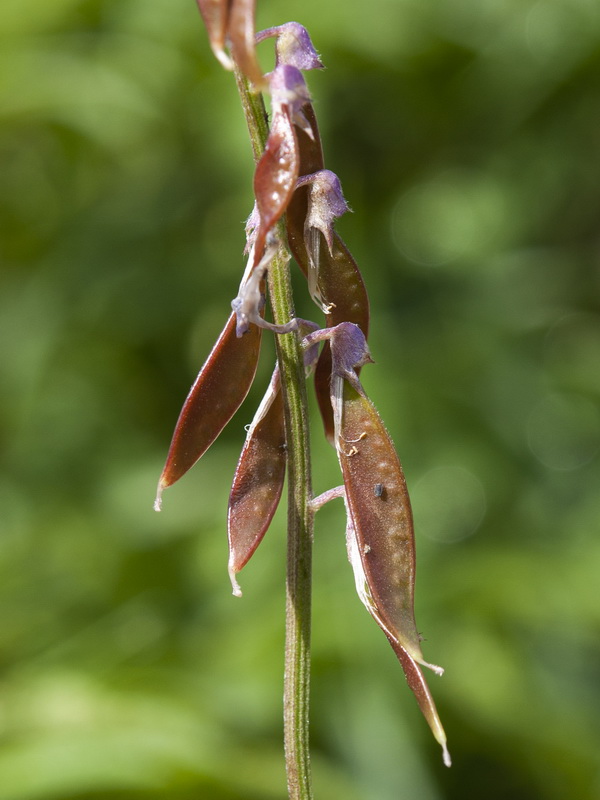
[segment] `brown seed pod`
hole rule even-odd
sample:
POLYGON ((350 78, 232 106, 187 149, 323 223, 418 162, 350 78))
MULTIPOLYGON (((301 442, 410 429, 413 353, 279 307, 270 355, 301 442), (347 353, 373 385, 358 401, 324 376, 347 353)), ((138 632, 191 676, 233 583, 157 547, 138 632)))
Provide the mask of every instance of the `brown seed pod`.
MULTIPOLYGON (((347 528, 346 533, 348 556, 354 572, 357 592, 361 600, 371 615, 382 629, 391 645, 404 671, 409 687, 415 696, 420 708, 436 739, 443 749, 443 758, 446 766, 451 766, 451 761, 446 742, 446 736, 430 692, 424 677, 414 658, 408 652, 382 621, 380 612, 375 602, 363 564, 363 557, 371 553, 370 546, 360 542, 349 507, 347 493, 345 489, 343 495, 347 512, 347 528)), ((375 497, 383 498, 385 490, 382 484, 375 484, 377 491, 373 493, 375 497)), ((339 488, 330 492, 331 497, 336 496, 339 488)), ((327 493, 323 496, 324 500, 328 500, 327 493)), ((435 670, 441 672, 440 667, 435 670)))
POLYGON ((255 0, 231 0, 231 9, 229 15, 228 31, 232 55, 238 67, 252 84, 255 90, 259 91, 267 88, 267 82, 258 62, 256 54, 255 33, 255 0))
POLYGON ((344 380, 343 386, 340 433, 338 445, 338 455, 344 479, 347 505, 355 533, 358 552, 368 589, 370 610, 388 637, 397 642, 415 661, 441 674, 440 668, 425 662, 414 617, 415 552, 412 513, 404 475, 391 439, 379 415, 369 399, 344 380))
POLYGON ((198 375, 185 401, 176 425, 164 468, 159 481, 155 509, 160 510, 162 491, 183 476, 206 451, 218 436, 246 397, 256 373, 261 341, 261 328, 252 325, 247 333, 239 339, 236 335, 236 315, 232 312, 225 327, 198 375))
MULTIPOLYGON (((351 322, 359 326, 367 339, 369 330, 369 302, 367 292, 359 270, 351 254, 339 236, 334 232, 332 252, 325 245, 320 248, 319 284, 323 295, 330 304, 330 309, 326 316, 327 327, 333 327, 343 322, 351 322)), ((315 390, 320 411, 322 416, 325 434, 329 442, 334 446, 334 423, 331 404, 329 397, 329 384, 332 365, 330 345, 325 343, 315 370, 315 390)), ((356 368, 356 374, 360 374, 360 368, 356 368)))
POLYGON ((263 254, 268 233, 284 213, 292 195, 298 176, 298 157, 296 135, 288 110, 284 109, 274 116, 266 147, 257 165, 254 178, 254 189, 259 215, 259 222, 255 244, 255 257, 257 264, 263 254))
POLYGON ((231 70, 233 66, 229 57, 225 52, 225 46, 231 0, 197 0, 198 6, 203 20, 209 36, 209 40, 211 48, 214 54, 220 62, 226 69, 231 70))
POLYGON ((447 746, 447 738, 436 708, 435 704, 424 677, 416 662, 398 642, 386 634, 389 641, 404 671, 408 685, 413 693, 424 716, 436 740, 442 746, 444 763, 447 767, 451 767, 451 758, 447 746))
MULTIPOLYGON (((338 498, 343 498, 346 507, 347 519, 346 537, 349 560, 353 568, 357 592, 361 600, 386 635, 403 669, 407 681, 434 736, 443 749, 443 758, 446 766, 452 765, 447 746, 447 739, 432 697, 424 677, 415 661, 398 641, 383 625, 375 607, 363 566, 358 540, 351 513, 348 507, 346 490, 344 486, 339 486, 325 492, 312 500, 311 508, 314 513, 329 501, 338 498)), ((375 484, 374 497, 383 497, 385 490, 382 484, 375 484)))
POLYGON ((279 502, 284 482, 286 461, 284 414, 283 400, 280 390, 279 371, 276 367, 268 390, 251 424, 235 473, 228 506, 229 571, 234 595, 241 596, 241 590, 235 576, 246 564, 258 546, 270 524, 279 502))

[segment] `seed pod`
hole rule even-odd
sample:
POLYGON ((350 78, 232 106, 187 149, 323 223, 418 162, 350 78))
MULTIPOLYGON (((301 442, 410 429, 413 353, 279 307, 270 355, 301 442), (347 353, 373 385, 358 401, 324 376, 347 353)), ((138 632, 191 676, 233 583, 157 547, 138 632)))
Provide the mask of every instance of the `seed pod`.
MULTIPOLYGON (((451 766, 451 761, 447 746, 446 736, 427 684, 416 662, 382 624, 373 600, 363 566, 360 550, 352 517, 348 505, 345 487, 339 486, 325 492, 312 500, 311 508, 314 513, 328 502, 340 497, 344 500, 347 516, 346 539, 349 560, 353 568, 357 592, 362 602, 384 632, 402 666, 407 681, 434 736, 443 749, 443 758, 446 766, 451 766)), ((382 497, 385 491, 383 484, 376 484, 375 497, 382 497)))
POLYGON ((445 766, 451 767, 451 758, 447 746, 447 738, 432 697, 424 677, 416 662, 398 642, 386 634, 389 641, 396 655, 400 662, 406 677, 407 682, 416 699, 421 710, 437 742, 441 745, 443 752, 443 759, 445 766))
MULTIPOLYGON (((354 572, 357 592, 361 600, 371 615, 383 630, 403 668, 409 687, 413 693, 425 718, 431 729, 434 736, 443 749, 443 758, 446 766, 450 766, 451 762, 446 743, 446 736, 440 720, 432 697, 425 680, 415 660, 392 634, 382 623, 378 610, 374 602, 370 586, 364 570, 361 549, 358 539, 349 507, 346 493, 343 494, 347 512, 347 526, 346 533, 348 556, 354 572)), ((339 490, 332 490, 332 496, 337 496, 333 493, 339 490)))
POLYGON ((228 31, 233 58, 241 71, 253 85, 255 90, 259 91, 267 88, 267 82, 258 62, 256 54, 255 35, 255 0, 231 0, 231 8, 229 16, 228 31))
POLYGON ((228 513, 229 571, 234 595, 241 596, 241 590, 235 576, 246 564, 258 546, 270 524, 281 497, 285 473, 286 459, 283 399, 280 390, 279 371, 276 367, 268 390, 252 422, 236 469, 229 500, 228 513))
POLYGON ((273 119, 265 150, 257 165, 254 178, 254 189, 259 215, 259 225, 256 233, 255 254, 257 261, 262 257, 268 233, 284 213, 292 195, 298 175, 298 158, 296 137, 291 119, 287 110, 282 110, 273 119))
POLYGON ((246 397, 256 373, 261 341, 261 329, 253 325, 241 339, 236 336, 236 314, 232 313, 225 327, 198 375, 185 401, 176 425, 164 468, 159 481, 155 509, 160 511, 162 491, 183 476, 206 451, 221 432, 246 397))
POLYGON ((412 513, 404 475, 391 439, 378 413, 368 398, 344 379, 343 385, 341 421, 338 455, 344 479, 348 507, 355 532, 357 545, 372 606, 372 613, 388 637, 394 639, 415 661, 441 674, 440 668, 425 662, 414 617, 415 552, 412 513), (375 490, 381 484, 381 492, 375 490))
POLYGON ((224 49, 229 19, 229 11, 232 0, 197 0, 200 12, 209 36, 210 45, 214 54, 220 62, 226 69, 231 70, 233 66, 231 61, 224 49))
POLYGON ((302 344, 306 348, 319 341, 328 340, 331 346, 332 364, 330 391, 336 447, 344 479, 347 506, 355 536, 366 588, 369 609, 387 635, 391 636, 418 662, 440 673, 441 669, 424 661, 414 618, 415 553, 412 514, 403 471, 391 440, 374 406, 366 396, 356 373, 356 368, 371 360, 365 337, 357 325, 345 322, 333 328, 319 330, 305 337, 302 344))
MULTIPOLYGON (((346 321, 356 324, 367 339, 369 330, 369 302, 367 292, 359 270, 351 254, 339 236, 334 231, 332 252, 326 247, 321 247, 319 274, 320 291, 330 304, 330 309, 326 317, 327 327, 334 327, 346 321)), ((329 382, 332 366, 332 361, 330 348, 327 343, 323 348, 315 372, 315 390, 320 411, 322 416, 325 434, 331 445, 335 446, 334 423, 329 395, 329 382)), ((355 372, 360 374, 360 367, 355 372)))

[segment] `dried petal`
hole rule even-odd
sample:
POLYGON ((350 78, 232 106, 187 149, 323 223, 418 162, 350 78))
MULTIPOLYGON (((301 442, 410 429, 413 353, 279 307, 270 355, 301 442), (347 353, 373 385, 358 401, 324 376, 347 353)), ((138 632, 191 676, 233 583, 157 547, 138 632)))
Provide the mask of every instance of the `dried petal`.
POLYGON ((229 16, 228 31, 233 58, 241 71, 253 85, 256 90, 261 90, 267 88, 267 81, 261 69, 256 56, 255 35, 255 0, 231 0, 231 8, 229 16))
POLYGON ((260 222, 260 217, 256 201, 255 200, 252 211, 247 219, 245 226, 246 244, 244 251, 247 255, 255 245, 257 232, 260 222))
POLYGON ((235 576, 248 561, 258 546, 270 524, 279 502, 284 482, 286 459, 283 400, 280 390, 279 371, 276 367, 268 390, 251 424, 236 470, 229 500, 228 513, 229 571, 234 595, 241 596, 241 591, 235 576))
POLYGON ((159 481, 155 509, 160 511, 162 491, 183 476, 209 448, 244 400, 250 388, 257 368, 261 339, 261 329, 253 325, 243 338, 236 337, 236 315, 232 313, 224 329, 197 377, 186 399, 177 422, 163 471, 159 481))
POLYGON ((340 441, 342 418, 342 406, 343 380, 348 381, 359 393, 364 394, 362 387, 358 379, 357 371, 366 363, 373 362, 364 335, 358 326, 349 322, 343 322, 334 327, 318 330, 306 336, 303 342, 303 347, 309 347, 319 341, 328 341, 330 345, 329 357, 330 361, 330 386, 329 390, 330 400, 333 410, 334 443, 338 449, 341 445, 340 441))
POLYGON ((323 66, 305 27, 296 22, 289 22, 279 26, 270 28, 257 33, 255 42, 259 43, 270 37, 276 37, 276 65, 285 64, 290 65, 302 70, 322 69, 323 66))
MULTIPOLYGON (((333 236, 333 221, 348 211, 349 207, 343 195, 340 182, 336 174, 329 170, 324 169, 309 175, 302 176, 298 181, 298 186, 308 185, 309 189, 308 200, 308 207, 304 225, 305 240, 312 228, 321 232, 325 238, 331 253, 333 236)), ((318 257, 315 261, 318 268, 318 257)), ((309 255, 312 248, 308 247, 309 255)))
POLYGON ((304 106, 310 102, 310 93, 301 72, 293 66, 283 64, 278 66, 268 75, 272 104, 273 118, 282 110, 286 110, 294 124, 306 132, 309 138, 312 134, 312 128, 303 111, 304 106))
POLYGON ((212 51, 223 66, 229 70, 233 69, 233 65, 231 60, 224 50, 228 23, 231 0, 197 0, 200 12, 207 30, 212 51))
POLYGON ((261 313, 264 306, 265 276, 270 264, 278 250, 277 240, 269 242, 264 255, 260 262, 254 267, 254 252, 251 248, 247 267, 241 282, 237 297, 232 301, 231 305, 237 320, 236 333, 239 338, 248 331, 251 323, 264 327, 271 327, 261 318, 261 313))
POLYGON ((321 235, 325 238, 329 251, 330 261, 333 256, 333 240, 334 234, 333 223, 336 218, 346 213, 349 209, 342 192, 339 180, 335 174, 329 170, 320 170, 310 175, 306 175, 298 179, 297 187, 308 186, 308 201, 304 225, 304 244, 308 259, 308 285, 310 294, 326 314, 331 310, 331 302, 325 305, 319 284, 319 276, 321 260, 321 235))

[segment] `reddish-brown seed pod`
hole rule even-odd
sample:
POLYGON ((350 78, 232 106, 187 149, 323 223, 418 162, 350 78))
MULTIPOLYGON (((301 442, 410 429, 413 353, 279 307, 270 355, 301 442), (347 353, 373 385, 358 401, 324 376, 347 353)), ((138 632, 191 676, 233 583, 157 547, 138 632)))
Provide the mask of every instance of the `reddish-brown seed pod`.
MULTIPOLYGON (((445 766, 451 766, 451 761, 447 746, 446 736, 430 692, 424 677, 415 660, 400 643, 382 621, 381 616, 373 598, 363 567, 361 549, 348 505, 347 495, 344 487, 339 487, 319 497, 316 502, 321 504, 329 499, 339 495, 339 490, 342 489, 347 512, 347 526, 346 535, 349 559, 354 571, 356 587, 361 600, 371 615, 382 629, 402 666, 409 687, 415 696, 420 708, 436 739, 442 747, 445 766)), ((384 493, 383 484, 375 484, 374 496, 382 497, 384 493)), ((435 671, 442 672, 437 667, 435 671)))
POLYGON ((256 90, 262 90, 266 88, 267 82, 258 62, 256 54, 255 33, 255 0, 231 0, 231 7, 229 15, 228 31, 232 55, 239 69, 253 85, 256 90))
POLYGON ((293 192, 298 176, 298 157, 296 135, 288 110, 283 109, 275 115, 264 152, 257 165, 254 178, 254 191, 259 214, 259 226, 256 234, 255 251, 256 263, 262 257, 265 246, 267 234, 285 212, 293 192))
POLYGON ((208 33, 210 45, 214 54, 225 68, 231 70, 233 64, 225 52, 225 47, 227 30, 231 0, 197 0, 198 5, 203 21, 208 33))
POLYGON ((444 763, 447 767, 451 767, 451 758, 447 746, 447 738, 436 708, 435 704, 424 677, 416 662, 398 642, 386 634, 389 641, 403 669, 408 684, 416 699, 420 709, 428 724, 436 740, 442 746, 444 763))
MULTIPOLYGON (((306 102, 302 108, 302 112, 308 124, 308 128, 298 130, 297 135, 299 158, 299 175, 308 175, 318 171, 324 169, 324 160, 317 119, 311 102, 306 102)), ((295 220, 295 226, 294 230, 298 230, 301 238, 307 206, 307 199, 306 192, 299 189, 295 194, 289 208, 293 205, 298 206, 298 212, 294 214, 295 220), (304 198, 304 208, 301 207, 301 198, 304 198)))
POLYGON ((232 313, 225 327, 198 375, 184 403, 177 422, 163 471, 160 478, 155 506, 156 510, 160 510, 161 496, 163 489, 173 484, 187 472, 206 451, 218 436, 246 397, 256 373, 261 341, 261 328, 252 325, 247 333, 239 339, 236 335, 236 314, 232 313))
POLYGON ((342 398, 340 436, 337 449, 346 491, 346 501, 356 535, 357 545, 375 616, 386 633, 398 642, 414 660, 440 673, 440 669, 424 661, 414 615, 415 552, 412 513, 403 471, 391 439, 379 415, 369 399, 344 380, 342 398))
POLYGON ((270 524, 279 502, 284 482, 286 461, 284 415, 283 399, 280 390, 278 369, 276 369, 267 392, 248 431, 247 437, 236 469, 229 500, 228 513, 229 570, 234 595, 241 596, 241 591, 235 576, 246 564, 258 546, 270 524))
MULTIPOLYGON (((445 766, 451 766, 451 761, 447 746, 447 739, 432 697, 422 672, 415 661, 382 622, 372 596, 364 570, 357 535, 348 505, 347 495, 345 487, 339 486, 325 492, 311 501, 311 509, 315 512, 326 503, 336 498, 344 499, 347 515, 347 524, 346 535, 348 556, 354 572, 357 593, 369 612, 384 632, 402 666, 409 687, 415 696, 420 708, 436 739, 442 747, 445 766)), ((384 494, 383 484, 374 484, 374 496, 381 498, 384 494)))
MULTIPOLYGON (((309 257, 304 236, 304 226, 308 211, 308 196, 309 188, 306 184, 296 188, 289 203, 286 215, 287 238, 293 256, 307 278, 309 271, 309 257)), ((324 162, 321 142, 316 118, 312 104, 308 103, 303 106, 302 111, 308 123, 312 136, 306 130, 298 129, 297 134, 297 139, 300 176, 312 174, 324 168, 324 162)))

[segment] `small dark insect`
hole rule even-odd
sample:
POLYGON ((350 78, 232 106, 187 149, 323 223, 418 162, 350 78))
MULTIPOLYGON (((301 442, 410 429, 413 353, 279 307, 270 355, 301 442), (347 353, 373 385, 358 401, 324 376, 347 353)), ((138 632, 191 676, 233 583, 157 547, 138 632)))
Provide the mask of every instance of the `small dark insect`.
POLYGON ((384 492, 384 485, 381 483, 376 483, 374 486, 374 496, 379 498, 383 496, 384 492))

